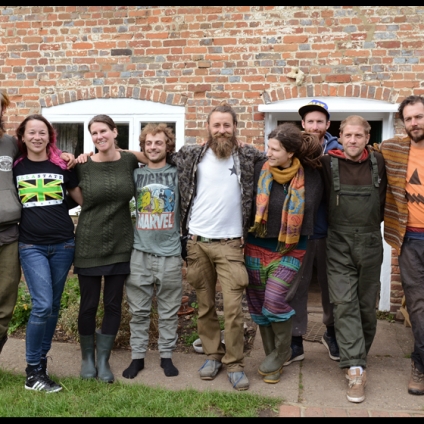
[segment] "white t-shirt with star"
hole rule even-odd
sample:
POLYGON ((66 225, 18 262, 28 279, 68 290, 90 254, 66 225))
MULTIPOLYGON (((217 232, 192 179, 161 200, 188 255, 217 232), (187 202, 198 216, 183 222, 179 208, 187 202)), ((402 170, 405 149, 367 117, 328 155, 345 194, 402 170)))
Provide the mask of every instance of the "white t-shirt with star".
POLYGON ((239 238, 243 236, 241 194, 241 188, 237 174, 234 160, 232 155, 227 159, 218 159, 211 149, 208 149, 204 157, 198 165, 197 176, 197 194, 194 200, 189 226, 189 230, 190 234, 214 239, 233 238, 239 238))

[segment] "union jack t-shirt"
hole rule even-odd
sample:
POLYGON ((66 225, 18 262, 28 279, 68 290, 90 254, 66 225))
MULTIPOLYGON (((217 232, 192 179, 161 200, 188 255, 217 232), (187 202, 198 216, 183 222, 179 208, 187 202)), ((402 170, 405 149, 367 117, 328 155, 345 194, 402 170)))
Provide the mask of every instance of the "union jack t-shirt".
POLYGON ((38 244, 42 245, 57 244, 71 240, 74 236, 74 225, 70 217, 66 200, 66 189, 78 187, 77 175, 72 171, 63 170, 58 166, 49 161, 33 162, 27 158, 17 164, 13 170, 14 176, 19 198, 23 207, 20 225, 20 242, 28 244, 38 244))

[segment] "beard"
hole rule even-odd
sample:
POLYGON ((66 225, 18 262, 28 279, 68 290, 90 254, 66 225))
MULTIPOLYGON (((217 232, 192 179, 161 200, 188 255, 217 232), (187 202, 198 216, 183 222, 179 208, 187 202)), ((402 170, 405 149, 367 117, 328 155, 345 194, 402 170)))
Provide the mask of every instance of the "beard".
POLYGON ((237 139, 235 135, 221 135, 213 137, 210 133, 209 137, 208 144, 218 159, 228 159, 231 155, 234 149, 238 144, 237 139))
POLYGON ((419 142, 424 141, 424 129, 420 127, 419 126, 420 133, 413 135, 412 132, 407 130, 407 134, 411 140, 412 140, 416 143, 421 143, 419 142))
POLYGON ((167 152, 164 152, 164 153, 160 155, 155 158, 153 158, 145 151, 144 153, 146 157, 150 162, 155 164, 160 162, 167 158, 167 152))

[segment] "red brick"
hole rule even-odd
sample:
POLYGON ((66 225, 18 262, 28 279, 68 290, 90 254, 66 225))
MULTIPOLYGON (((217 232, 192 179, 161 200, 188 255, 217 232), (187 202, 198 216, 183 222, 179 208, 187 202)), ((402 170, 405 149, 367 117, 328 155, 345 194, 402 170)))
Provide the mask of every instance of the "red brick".
POLYGON ((348 414, 346 410, 345 409, 327 408, 325 410, 325 416, 328 417, 339 417, 341 418, 348 417, 348 414))
POLYGON ((390 417, 390 413, 386 411, 370 411, 370 417, 390 417))
POLYGON ((368 418, 370 416, 367 410, 359 410, 349 409, 348 412, 349 417, 356 418, 363 418, 367 417, 368 418))
POLYGON ((314 417, 325 417, 325 413, 323 408, 315 408, 309 407, 305 409, 304 413, 304 417, 309 417, 307 418, 314 417))
POLYGON ((280 409, 280 411, 279 416, 285 418, 300 418, 301 416, 301 410, 299 407, 293 406, 282 406, 280 409))

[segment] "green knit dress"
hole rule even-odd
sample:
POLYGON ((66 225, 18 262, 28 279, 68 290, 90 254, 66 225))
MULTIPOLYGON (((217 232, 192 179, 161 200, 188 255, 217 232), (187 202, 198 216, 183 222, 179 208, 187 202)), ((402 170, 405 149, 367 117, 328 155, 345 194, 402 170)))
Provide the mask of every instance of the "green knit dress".
POLYGON ((90 159, 87 163, 78 165, 76 169, 83 195, 83 204, 76 231, 76 250, 74 262, 75 267, 82 268, 90 268, 111 265, 130 261, 134 238, 133 227, 129 204, 134 195, 134 183, 133 172, 138 166, 138 161, 132 153, 126 152, 121 152, 121 159, 115 162, 94 162, 90 159))

